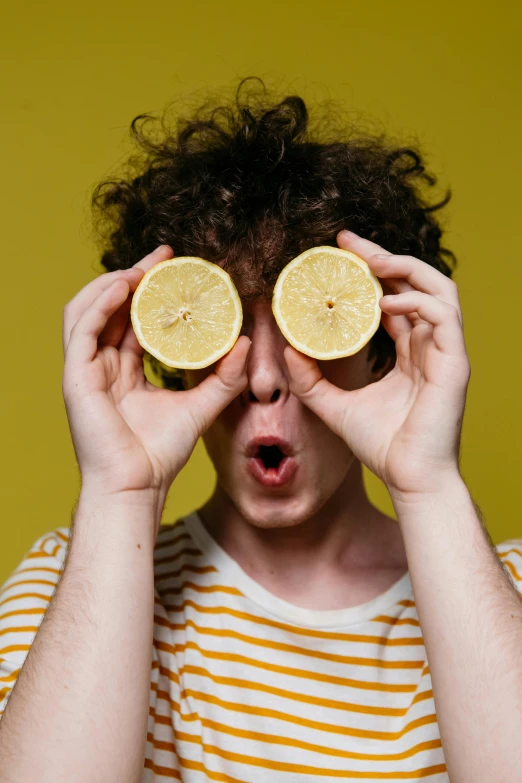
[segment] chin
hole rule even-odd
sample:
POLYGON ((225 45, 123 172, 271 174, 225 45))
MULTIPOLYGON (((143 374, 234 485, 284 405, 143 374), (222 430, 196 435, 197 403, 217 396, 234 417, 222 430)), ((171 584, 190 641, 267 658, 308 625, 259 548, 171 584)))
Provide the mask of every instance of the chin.
POLYGON ((248 525, 260 529, 275 529, 294 528, 304 524, 333 501, 338 500, 353 463, 353 455, 346 447, 338 448, 338 438, 333 443, 334 448, 318 449, 323 459, 316 459, 317 455, 307 449, 297 455, 295 469, 284 474, 281 460, 277 466, 264 465, 264 471, 260 465, 252 469, 248 463, 264 455, 250 455, 250 461, 242 455, 236 454, 234 448, 223 448, 223 438, 219 443, 207 438, 205 444, 217 474, 217 485, 214 498, 220 513, 226 513, 227 505, 231 504, 248 525))
POLYGON ((304 523, 315 515, 325 504, 337 488, 333 487, 330 492, 313 492, 304 489, 293 494, 279 497, 273 494, 238 492, 224 490, 238 511, 248 524, 260 529, 278 529, 295 527, 304 523))

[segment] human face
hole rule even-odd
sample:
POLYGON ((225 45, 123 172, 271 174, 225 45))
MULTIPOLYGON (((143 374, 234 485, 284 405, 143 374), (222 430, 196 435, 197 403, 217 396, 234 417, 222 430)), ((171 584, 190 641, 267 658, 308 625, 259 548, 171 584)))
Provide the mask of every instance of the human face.
MULTIPOLYGON (((287 342, 278 327, 268 300, 244 303, 243 333, 248 335, 252 342, 247 365, 248 386, 216 419, 204 436, 205 445, 216 470, 220 488, 229 498, 246 521, 259 528, 288 527, 298 525, 316 514, 345 481, 354 458, 346 444, 289 391, 288 372, 283 352, 287 342)), ((367 346, 353 356, 319 363, 320 368, 327 379, 346 390, 361 388, 377 378, 371 373, 367 346)), ((186 380, 189 387, 196 385, 214 369, 210 367, 196 371, 187 371, 186 380)))

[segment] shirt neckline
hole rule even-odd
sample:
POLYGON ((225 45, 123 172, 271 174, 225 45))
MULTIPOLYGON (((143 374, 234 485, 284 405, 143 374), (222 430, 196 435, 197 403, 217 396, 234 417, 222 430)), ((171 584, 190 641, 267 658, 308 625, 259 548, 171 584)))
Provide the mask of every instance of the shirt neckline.
POLYGON ((250 577, 220 546, 205 528, 197 512, 193 512, 184 518, 185 526, 195 543, 202 551, 209 562, 234 586, 272 617, 297 625, 318 629, 326 629, 341 628, 369 621, 389 610, 399 601, 413 598, 413 594, 409 570, 387 590, 368 602, 344 609, 324 610, 313 610, 299 607, 274 595, 250 577))

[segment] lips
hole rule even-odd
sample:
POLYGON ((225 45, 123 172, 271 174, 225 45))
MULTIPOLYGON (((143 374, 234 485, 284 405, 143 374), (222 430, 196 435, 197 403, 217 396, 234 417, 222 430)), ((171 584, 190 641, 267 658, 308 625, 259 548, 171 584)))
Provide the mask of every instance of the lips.
POLYGON ((268 487, 280 487, 290 482, 298 467, 291 445, 283 439, 271 436, 261 436, 249 442, 246 453, 248 469, 252 476, 261 484, 268 487))

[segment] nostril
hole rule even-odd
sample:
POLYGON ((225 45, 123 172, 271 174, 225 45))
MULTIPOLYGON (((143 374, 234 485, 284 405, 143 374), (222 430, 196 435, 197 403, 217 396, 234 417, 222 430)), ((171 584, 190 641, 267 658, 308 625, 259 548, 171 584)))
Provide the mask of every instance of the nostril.
POLYGON ((248 396, 249 402, 258 402, 258 400, 251 390, 248 391, 248 396))
POLYGON ((275 402, 279 399, 280 395, 280 390, 278 389, 276 389, 272 395, 270 399, 270 402, 275 402))

